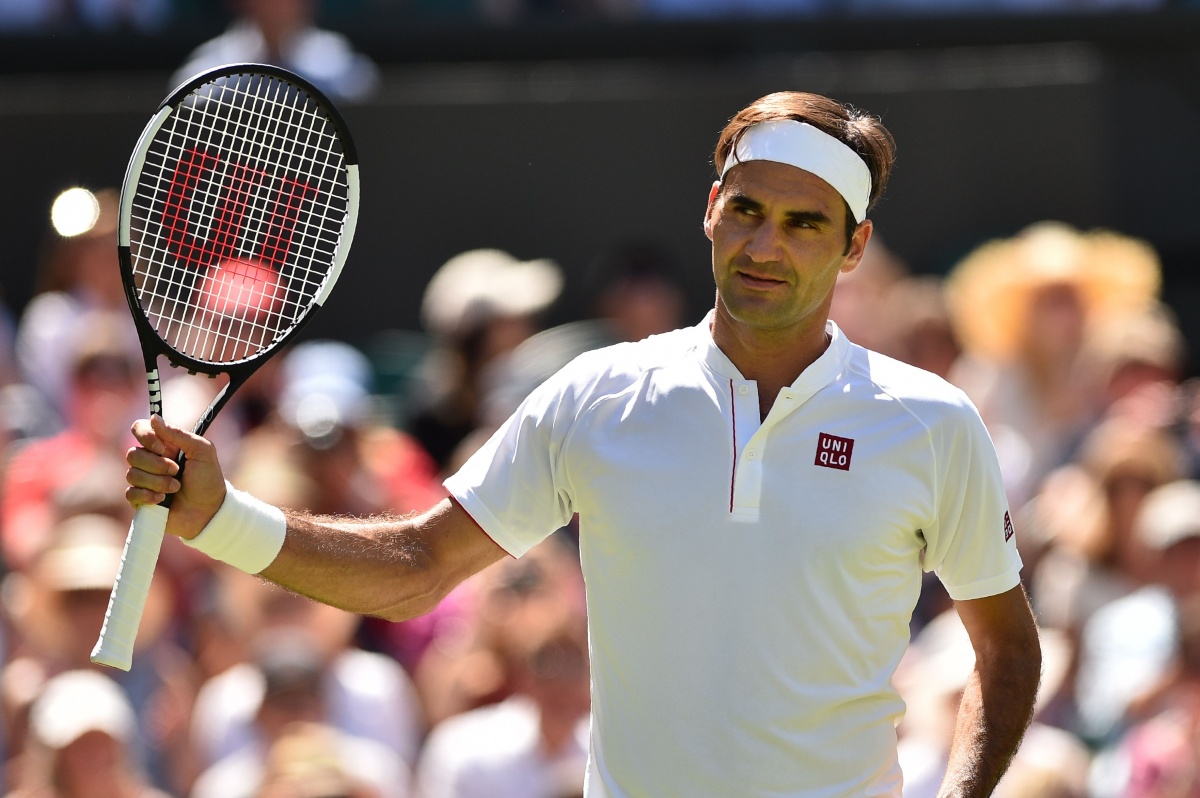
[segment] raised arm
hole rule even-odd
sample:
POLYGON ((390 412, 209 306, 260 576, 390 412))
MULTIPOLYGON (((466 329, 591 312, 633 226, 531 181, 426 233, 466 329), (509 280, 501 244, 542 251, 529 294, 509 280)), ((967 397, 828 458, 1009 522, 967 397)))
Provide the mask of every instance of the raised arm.
POLYGON ((977 661, 961 700, 947 771, 938 798, 983 798, 990 795, 1011 761, 1031 720, 1041 673, 1041 654, 1035 622, 1022 586, 1018 586, 1002 594, 980 599, 956 602, 956 607, 973 645, 977 661))
MULTIPOLYGON (((457 504, 447 498, 425 513, 405 518, 348 519, 317 517, 286 510, 286 536, 277 556, 259 574, 266 579, 301 594, 349 611, 401 621, 428 612, 460 581, 507 555, 457 504)), ((129 450, 126 497, 133 505, 161 502, 167 493, 174 493, 166 531, 187 540, 196 539, 226 501, 226 486, 215 448, 208 440, 170 426, 157 417, 136 422, 132 430, 140 446, 129 450), (188 461, 181 486, 173 456, 182 449, 188 461)))

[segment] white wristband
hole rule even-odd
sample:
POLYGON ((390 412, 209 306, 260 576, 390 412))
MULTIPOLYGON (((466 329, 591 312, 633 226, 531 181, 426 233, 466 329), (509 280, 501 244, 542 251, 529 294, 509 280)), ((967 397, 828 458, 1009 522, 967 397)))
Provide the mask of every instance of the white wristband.
POLYGON ((286 532, 286 520, 282 510, 235 488, 226 482, 227 493, 221 507, 203 530, 193 539, 184 541, 188 546, 250 574, 257 574, 270 565, 282 548, 286 532))

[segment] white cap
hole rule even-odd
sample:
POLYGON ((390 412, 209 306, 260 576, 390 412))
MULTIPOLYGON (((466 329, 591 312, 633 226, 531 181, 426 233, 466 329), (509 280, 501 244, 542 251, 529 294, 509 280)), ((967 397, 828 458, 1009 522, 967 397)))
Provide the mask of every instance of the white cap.
POLYGON ((133 709, 119 686, 109 678, 95 671, 78 670, 63 673, 49 680, 32 706, 30 717, 30 728, 35 737, 48 747, 55 750, 64 748, 89 731, 100 731, 119 741, 124 742, 130 740, 137 726, 133 709))
POLYGON ((119 568, 124 546, 125 530, 113 519, 99 514, 80 514, 66 519, 55 528, 55 538, 38 560, 37 574, 49 588, 60 591, 93 590, 110 590, 119 568))
POLYGON ((461 334, 493 318, 523 316, 545 309, 557 298, 563 287, 563 278, 557 263, 548 259, 520 261, 505 251, 493 249, 477 249, 456 255, 439 268, 425 290, 421 309, 422 319, 427 329, 437 334, 451 336, 461 334))
POLYGON ((283 386, 279 402, 280 415, 288 422, 310 437, 321 437, 338 427, 354 426, 364 421, 370 412, 370 384, 373 376, 370 361, 361 351, 349 344, 333 340, 314 340, 299 344, 289 352, 283 362, 282 373, 283 386))

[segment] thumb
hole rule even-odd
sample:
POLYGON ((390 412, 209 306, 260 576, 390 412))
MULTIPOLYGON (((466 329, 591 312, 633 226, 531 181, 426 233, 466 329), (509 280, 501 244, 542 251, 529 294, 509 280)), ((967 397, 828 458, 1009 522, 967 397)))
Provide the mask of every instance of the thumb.
POLYGON ((180 450, 189 461, 204 462, 216 462, 216 455, 215 448, 211 442, 204 438, 189 431, 170 425, 160 416, 156 414, 150 418, 152 428, 162 441, 180 450))
POLYGON ((214 445, 203 437, 168 424, 158 415, 151 418, 152 429, 168 447, 179 448, 188 463, 177 475, 181 483, 172 503, 167 525, 167 532, 186 538, 192 538, 201 531, 221 506, 226 490, 221 468, 214 445))

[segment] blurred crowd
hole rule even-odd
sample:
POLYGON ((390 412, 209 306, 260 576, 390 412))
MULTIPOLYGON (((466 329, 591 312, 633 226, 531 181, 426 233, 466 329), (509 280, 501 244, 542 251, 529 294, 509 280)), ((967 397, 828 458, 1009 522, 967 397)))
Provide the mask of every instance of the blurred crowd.
POLYGON ((498 23, 553 17, 616 19, 647 18, 686 19, 746 16, 788 16, 809 18, 838 15, 887 14, 987 14, 1101 13, 1109 11, 1150 11, 1170 7, 1195 6, 1195 0, 0 0, 0 30, 27 33, 67 31, 95 32, 134 31, 151 34, 180 29, 197 22, 208 25, 231 20, 231 31, 255 15, 281 9, 301 9, 312 22, 348 29, 366 27, 376 19, 403 20, 429 18, 498 23))
MULTIPOLYGON (((365 619, 309 602, 166 540, 129 673, 89 664, 132 513, 122 496, 130 422, 147 411, 142 361, 125 305, 116 257, 116 192, 102 190, 86 225, 53 236, 38 267, 39 291, 0 327, 0 766, 4 793, 17 798, 560 798, 581 796, 589 696, 586 614, 575 526, 564 527, 521 560, 506 559, 460 586, 430 615, 401 624, 365 619)), ((1042 629, 1046 668, 1036 722, 1000 792, 1003 798, 1162 798, 1200 794, 1200 392, 1189 376, 1185 340, 1161 293, 1160 263, 1151 245, 1116 232, 1082 230, 1048 221, 976 247, 943 277, 914 272, 877 237, 860 267, 839 281, 831 314, 851 340, 940 375, 964 389, 979 406, 1000 454, 1031 597, 1042 629)), ((440 267, 423 292, 420 345, 402 368, 344 341, 304 339, 271 360, 237 395, 212 427, 233 482, 269 502, 326 514, 402 514, 427 508, 444 495, 441 483, 537 384, 581 352, 691 324, 681 263, 651 243, 636 243, 600 255, 579 274, 591 303, 589 316, 547 328, 569 273, 551 259, 522 259, 494 248, 459 253, 440 267)), ((912 621, 913 646, 894 679, 910 709, 899 729, 906 798, 934 796, 944 768, 957 700, 971 667, 972 649, 949 601, 931 574, 912 621)), ((165 415, 189 426, 219 386, 201 376, 173 372, 163 385, 165 415)))

